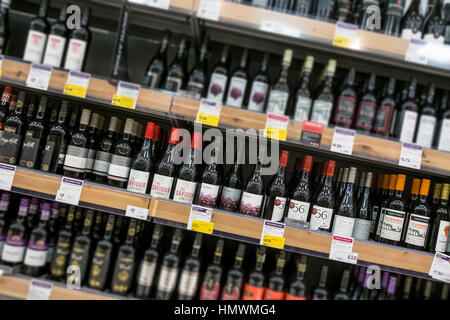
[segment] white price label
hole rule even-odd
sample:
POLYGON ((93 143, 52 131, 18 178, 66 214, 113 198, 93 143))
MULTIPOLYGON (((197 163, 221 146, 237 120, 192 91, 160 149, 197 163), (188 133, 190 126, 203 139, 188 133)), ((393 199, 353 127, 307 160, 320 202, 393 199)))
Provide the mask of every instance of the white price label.
POLYGON ((64 88, 64 94, 66 94, 82 98, 85 98, 89 84, 91 76, 89 73, 86 73, 74 71, 70 71, 69 74, 68 79, 64 88))
POLYGON ((51 294, 52 288, 52 284, 50 283, 34 279, 30 281, 30 284, 26 300, 49 300, 51 294))
POLYGON ((209 101, 205 99, 201 99, 200 106, 197 114, 196 121, 207 125, 214 126, 218 126, 222 105, 215 102, 209 101))
POLYGON ((55 200, 56 201, 72 205, 78 205, 80 198, 84 182, 85 181, 81 180, 65 177, 62 177, 61 182, 60 188, 57 192, 55 200))
POLYGON ((212 216, 213 212, 213 208, 201 207, 203 206, 192 205, 187 227, 188 230, 192 230, 192 223, 194 220, 199 221, 210 223, 212 216))
POLYGON ((298 28, 295 28, 289 27, 283 24, 275 21, 263 21, 260 27, 261 30, 265 31, 284 35, 298 38, 299 36, 300 38, 300 32, 298 28))
POLYGON ((413 39, 411 39, 407 50, 405 54, 405 61, 413 62, 426 65, 428 62, 428 54, 427 52, 429 47, 427 41, 423 40, 413 39))
POLYGON ((135 109, 139 94, 140 89, 139 85, 127 82, 120 81, 118 85, 117 91, 113 98, 112 103, 113 105, 130 109, 135 109))
POLYGON ((357 44, 357 26, 353 24, 350 24, 341 22, 337 22, 336 25, 335 32, 333 40, 333 45, 339 47, 350 48, 354 48, 357 44))
POLYGON ((284 234, 286 226, 284 223, 280 223, 267 220, 264 220, 264 222, 260 240, 260 245, 264 245, 278 248, 283 250, 285 241, 284 234))
POLYGON ((264 136, 270 138, 279 140, 286 141, 287 137, 287 132, 289 120, 289 118, 287 117, 269 113, 266 118, 266 123, 264 132, 264 136))
POLYGON ((417 145, 409 143, 402 143, 402 147, 399 161, 399 165, 402 166, 416 169, 420 169, 421 167, 422 156, 423 150, 422 146, 417 145))
POLYGON ((143 5, 147 5, 148 0, 129 0, 130 3, 134 3, 143 5))
POLYGON ((34 63, 31 66, 26 82, 26 86, 46 91, 48 88, 49 83, 52 71, 52 67, 47 65, 43 65, 34 63))
POLYGON ((147 3, 148 6, 154 7, 166 10, 168 10, 170 6, 170 0, 148 0, 147 3))
POLYGON ((350 155, 352 155, 352 152, 354 143, 355 135, 355 131, 347 129, 337 127, 334 129, 334 133, 332 142, 331 147, 331 151, 345 154, 350 155))
POLYGON ((450 283, 450 256, 443 254, 439 252, 436 252, 430 269, 429 274, 432 278, 449 283, 450 283))
POLYGON ((8 191, 12 190, 11 189, 15 174, 16 170, 16 166, 4 164, 0 164, 0 189, 8 191))
POLYGON ((134 206, 128 205, 126 211, 125 216, 132 218, 144 220, 147 220, 148 216, 148 209, 134 206))
POLYGON ((329 259, 349 263, 356 264, 358 259, 358 254, 353 252, 352 251, 354 242, 354 238, 350 237, 345 237, 337 235, 332 235, 332 241, 329 255, 329 259))
POLYGON ((220 17, 221 7, 222 9, 223 0, 201 0, 197 12, 197 17, 210 20, 217 21, 218 21, 220 17))

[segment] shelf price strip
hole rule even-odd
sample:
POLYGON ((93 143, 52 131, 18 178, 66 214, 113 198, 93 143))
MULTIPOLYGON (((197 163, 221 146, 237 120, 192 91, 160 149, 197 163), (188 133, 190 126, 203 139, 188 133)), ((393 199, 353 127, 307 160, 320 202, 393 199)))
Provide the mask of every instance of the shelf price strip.
POLYGON ((289 119, 288 117, 278 115, 269 113, 266 118, 266 121, 264 133, 266 137, 283 141, 286 141, 287 137, 287 131, 288 127, 289 119))
POLYGON ((59 189, 56 194, 55 201, 78 206, 79 202, 84 182, 85 181, 66 177, 63 176, 61 179, 61 184, 59 189))
POLYGON ((26 300, 49 300, 51 294, 52 288, 52 284, 47 282, 34 279, 30 280, 30 284, 26 300))
POLYGON ((429 274, 432 278, 449 283, 450 283, 450 256, 444 254, 439 252, 436 252, 431 266, 430 269, 429 274))
POLYGON ((147 220, 148 216, 148 209, 134 206, 128 205, 126 211, 125 216, 127 217, 144 220, 147 220))
POLYGON ((70 71, 69 74, 68 79, 65 85, 64 90, 64 94, 73 96, 81 98, 85 98, 89 84, 91 76, 90 74, 86 73, 78 72, 74 71, 70 71))
POLYGON ((355 135, 355 131, 353 130, 345 129, 337 127, 334 129, 334 133, 332 142, 331 147, 331 151, 344 154, 351 155, 352 155, 352 152, 354 143, 355 135))
POLYGON ((0 164, 0 189, 8 191, 12 190, 11 189, 15 174, 16 170, 16 166, 4 164, 0 164))
POLYGON ((203 123, 203 124, 212 126, 217 127, 220 119, 220 116, 222 105, 218 104, 215 102, 209 101, 205 99, 200 100, 200 104, 196 119, 196 122, 203 123))
POLYGON ((210 234, 212 234, 214 229, 214 223, 211 222, 212 215, 214 209, 200 206, 192 205, 187 227, 188 230, 190 230, 210 234))
POLYGON ((201 0, 197 12, 197 17, 209 20, 218 21, 220 17, 220 13, 222 8, 223 0, 201 0))
POLYGON ((51 66, 34 63, 31 66, 26 82, 26 86, 33 88, 42 90, 47 91, 52 71, 53 70, 51 66))
POLYGON ((140 86, 132 83, 120 81, 118 85, 117 91, 115 95, 113 96, 112 105, 121 107, 129 109, 135 109, 140 90, 140 86))
POLYGON ((358 253, 352 252, 354 242, 354 238, 350 237, 345 237, 337 235, 332 235, 332 241, 329 255, 329 259, 354 264, 356 264, 358 259, 358 253))
POLYGON ((356 44, 357 30, 358 29, 356 25, 341 22, 337 22, 336 25, 335 32, 333 40, 333 45, 337 47, 350 48, 348 49, 354 48, 356 44))
POLYGON ((402 166, 420 170, 421 166, 421 165, 423 150, 422 146, 417 145, 409 143, 402 143, 401 154, 400 153, 399 165, 402 166))
POLYGON ((280 223, 267 220, 264 220, 264 222, 260 240, 260 245, 262 245, 282 249, 284 248, 285 240, 284 234, 286 226, 284 223, 280 223))

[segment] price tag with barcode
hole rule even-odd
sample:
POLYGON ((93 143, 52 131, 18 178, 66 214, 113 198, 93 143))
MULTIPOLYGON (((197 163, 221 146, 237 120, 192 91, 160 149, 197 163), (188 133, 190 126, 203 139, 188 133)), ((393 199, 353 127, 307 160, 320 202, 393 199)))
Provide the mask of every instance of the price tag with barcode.
POLYGON ((450 283, 450 256, 444 254, 439 252, 436 252, 430 269, 429 274, 432 278, 442 281, 450 283))
POLYGON ((61 182, 60 188, 57 192, 55 200, 56 201, 72 205, 78 205, 84 183, 85 181, 66 177, 62 177, 61 182))
POLYGON ((409 43, 408 48, 405 54, 405 61, 407 61, 426 65, 428 62, 428 42, 424 40, 415 39, 411 39, 409 43))
POLYGON ((16 170, 16 166, 5 164, 0 164, 0 189, 8 191, 12 190, 11 189, 15 174, 16 170))
POLYGON ((65 85, 64 90, 64 94, 82 98, 85 98, 89 84, 91 76, 89 73, 78 72, 74 71, 70 71, 69 74, 68 79, 65 85))
POLYGON ((135 109, 137 101, 139 95, 140 87, 139 85, 127 82, 120 81, 118 85, 117 92, 113 97, 112 104, 113 105, 130 109, 135 109))
POLYGON ((282 249, 284 248, 285 240, 284 234, 286 226, 284 223, 280 223, 267 220, 264 220, 264 223, 261 235, 260 241, 260 245, 263 245, 276 248, 282 249))
POLYGON ((341 22, 337 22, 336 25, 335 32, 333 40, 333 45, 339 47, 348 48, 352 48, 356 45, 357 29, 358 29, 356 25, 341 22))
POLYGON ((148 6, 154 7, 166 10, 168 10, 170 6, 170 0, 148 0, 147 3, 148 6))
POLYGON ((417 145, 409 143, 402 143, 402 147, 399 161, 399 165, 402 166, 416 169, 420 169, 421 165, 423 150, 422 146, 417 145))
POLYGON ((190 230, 209 234, 213 234, 214 224, 215 223, 211 223, 212 214, 214 209, 195 205, 192 205, 190 214, 188 222, 187 229, 190 230))
POLYGON ((218 21, 220 17, 221 7, 222 9, 223 0, 201 0, 197 12, 197 17, 210 20, 217 21, 218 21))
POLYGON ((34 63, 31 66, 26 82, 26 86, 46 91, 48 88, 49 83, 52 71, 52 67, 51 66, 34 63))
POLYGON ((30 282, 30 284, 26 300, 49 300, 51 294, 52 288, 52 284, 48 282, 32 279, 30 282))
POLYGON ((3 67, 2 69, 4 58, 4 56, 2 55, 0 55, 0 79, 2 75, 2 71, 3 67))
POLYGON ((142 208, 134 206, 128 205, 126 211, 125 216, 137 219, 146 220, 147 220, 148 216, 148 209, 146 208, 142 208))
POLYGON ((345 154, 350 155, 352 155, 353 145, 354 145, 355 131, 336 127, 334 130, 334 133, 332 142, 331 147, 331 151, 345 154))
POLYGON ((288 117, 278 115, 269 113, 267 116, 266 121, 265 130, 264 132, 266 137, 283 141, 286 141, 287 137, 287 131, 288 127, 289 119, 288 117))
POLYGON ((196 121, 204 124, 217 127, 220 119, 220 116, 222 105, 215 102, 209 101, 203 98, 200 102, 200 106, 197 114, 196 121))
POLYGON ((358 259, 358 254, 353 252, 352 251, 354 242, 354 238, 350 237, 345 237, 337 235, 332 235, 332 241, 329 255, 329 259, 354 264, 356 264, 358 259))
POLYGON ((300 37, 300 32, 298 28, 294 28, 290 27, 287 26, 282 23, 275 21, 263 21, 261 24, 260 29, 264 31, 280 34, 297 38, 298 37, 300 37))

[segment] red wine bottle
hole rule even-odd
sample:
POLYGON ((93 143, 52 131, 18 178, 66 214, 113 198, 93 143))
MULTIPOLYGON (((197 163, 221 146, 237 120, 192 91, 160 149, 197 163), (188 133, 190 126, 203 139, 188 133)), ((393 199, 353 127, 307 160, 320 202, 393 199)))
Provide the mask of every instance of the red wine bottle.
POLYGON ((259 112, 263 112, 267 99, 267 95, 269 87, 269 79, 267 75, 268 64, 269 54, 265 52, 262 62, 260 70, 253 79, 252 84, 250 91, 248 105, 248 110, 259 112))
POLYGON ((358 130, 367 132, 371 131, 377 108, 377 100, 375 92, 376 78, 376 74, 372 73, 370 76, 367 87, 367 90, 364 94, 359 103, 358 110, 356 114, 355 122, 355 126, 358 130))
POLYGON ((203 97, 206 85, 207 78, 208 56, 207 58, 208 52, 208 38, 206 37, 202 45, 198 59, 196 65, 190 74, 187 86, 186 91, 194 95, 198 99, 203 97))
MULTIPOLYGON (((236 162, 229 171, 227 175, 224 180, 223 188, 221 194, 219 205, 220 209, 232 212, 236 212, 239 206, 239 201, 241 197, 242 189, 243 186, 242 179, 243 181, 241 163, 240 165, 237 160, 236 162)), ((241 159, 240 158, 239 152, 237 159, 241 159)))
POLYGON ((334 216, 333 220, 333 224, 332 233, 346 237, 352 237, 354 225, 355 221, 356 211, 354 196, 354 185, 356 177, 356 173, 357 169, 355 167, 351 167, 349 173, 348 178, 346 182, 346 188, 341 202, 334 216))
POLYGON ((288 193, 288 189, 286 185, 285 178, 285 173, 287 165, 289 155, 289 151, 281 151, 279 166, 277 174, 274 177, 267 190, 266 196, 265 213, 265 219, 277 222, 283 221, 284 215, 288 193))
POLYGON ((384 33, 390 35, 394 36, 398 36, 400 32, 401 23, 403 14, 405 1, 403 0, 388 0, 387 8, 385 16, 385 20, 383 30, 384 28, 384 33))
POLYGON ((3 131, 5 128, 5 122, 9 114, 9 108, 11 97, 13 91, 12 87, 6 86, 4 89, 1 99, 0 104, 0 131, 3 131))
POLYGON ((374 122, 373 129, 372 131, 377 134, 383 136, 389 136, 390 131, 392 123, 396 103, 395 96, 394 97, 395 91, 396 81, 394 78, 390 78, 387 86, 387 90, 377 109, 374 122))
POLYGON ((197 292, 200 274, 201 262, 199 258, 202 242, 202 233, 197 233, 195 237, 191 253, 185 261, 183 266, 181 270, 180 278, 177 290, 177 300, 193 300, 197 292))
POLYGON ((154 130, 152 137, 152 150, 151 152, 153 161, 156 162, 157 160, 157 155, 161 150, 160 151, 161 146, 160 141, 160 127, 159 125, 155 125, 154 130))
POLYGON ((263 202, 264 192, 264 183, 263 179, 261 175, 261 163, 259 159, 255 166, 254 171, 252 175, 249 179, 244 189, 240 200, 239 213, 256 217, 260 217, 261 213, 261 206, 263 202))
POLYGON ((422 39, 422 31, 423 17, 420 12, 420 0, 412 0, 410 5, 403 18, 402 24, 401 37, 408 40, 415 39, 422 39))
POLYGON ((67 48, 67 52, 65 57, 64 68, 65 69, 76 71, 81 71, 84 69, 86 62, 86 57, 89 49, 91 38, 91 33, 88 28, 91 10, 90 7, 85 7, 82 14, 81 28, 72 30, 69 36, 69 40, 67 48))
POLYGON ((164 89, 168 91, 174 92, 178 92, 180 90, 184 88, 186 82, 187 74, 186 48, 190 47, 189 46, 188 42, 186 37, 184 36, 181 40, 178 47, 178 51, 176 56, 170 67, 168 69, 167 76, 165 80, 164 89))
POLYGON ((413 141, 418 115, 418 106, 415 100, 416 95, 417 79, 412 77, 409 87, 407 98, 403 101, 400 109, 398 113, 397 119, 395 125, 396 132, 395 133, 400 142, 412 143, 413 141))
POLYGON ((205 275, 202 286, 200 291, 199 300, 217 300, 219 296, 220 292, 220 285, 223 272, 223 268, 221 264, 224 244, 224 240, 220 238, 217 242, 213 260, 212 264, 209 265, 206 270, 205 275))
POLYGON ((285 300, 306 300, 306 295, 307 291, 306 286, 304 280, 304 276, 306 271, 307 261, 307 256, 301 256, 301 258, 297 259, 297 269, 296 274, 294 278, 291 282, 288 290, 285 296, 285 300))
POLYGON ((290 196, 287 212, 285 219, 285 223, 299 226, 303 226, 307 221, 310 205, 312 194, 310 182, 310 173, 312 165, 313 159, 311 156, 307 155, 302 159, 301 166, 301 171, 300 175, 297 180, 297 184, 292 192, 290 196))
POLYGON ((226 279, 225 284, 222 290, 221 300, 239 300, 241 296, 242 285, 244 276, 242 270, 241 271, 244 258, 246 246, 242 243, 239 243, 236 253, 234 265, 228 272, 226 279))
POLYGON ((224 44, 222 51, 220 62, 214 68, 211 74, 210 79, 207 95, 207 99, 221 104, 223 103, 226 87, 228 80, 228 56, 229 46, 224 44))
POLYGON ((351 68, 347 76, 341 91, 338 98, 335 109, 334 120, 335 125, 338 126, 348 128, 352 125, 354 113, 356 108, 356 100, 357 96, 356 91, 354 87, 355 79, 355 75, 356 71, 355 68, 351 68))
POLYGON ((151 89, 158 88, 162 85, 162 81, 165 77, 164 75, 166 70, 167 62, 167 50, 169 45, 169 41, 171 36, 171 32, 169 30, 165 30, 162 37, 160 47, 156 54, 149 63, 144 81, 143 81, 142 85, 151 88, 151 89))
POLYGON ((373 222, 372 211, 373 210, 372 203, 372 196, 371 191, 373 172, 368 172, 365 179, 363 189, 361 196, 356 204, 356 217, 352 236, 357 240, 368 240, 371 232, 373 222))
POLYGON ((85 178, 91 178, 93 166, 95 160, 98 147, 98 139, 100 136, 99 124, 100 116, 98 113, 94 113, 91 115, 90 124, 88 130, 90 142, 89 145, 88 156, 86 161, 85 174, 85 178))
POLYGON ((171 244, 170 251, 165 254, 162 260, 157 286, 156 299, 161 300, 170 300, 172 297, 175 290, 179 272, 180 257, 178 252, 180 244, 182 238, 182 234, 180 229, 176 229, 173 235, 171 244))
POLYGON ((248 79, 247 65, 248 53, 248 49, 244 47, 243 51, 240 64, 238 68, 234 71, 231 77, 230 82, 228 86, 228 93, 226 101, 226 105, 234 107, 241 108, 245 97, 248 79))
POLYGON ((9 17, 10 15, 10 1, 6 0, 7 1, 2 1, 0 5, 0 54, 4 55, 8 53, 7 51, 9 51, 10 27, 9 17))
POLYGON ((445 29, 445 22, 442 15, 442 5, 443 1, 439 0, 436 0, 434 5, 426 20, 423 25, 423 39, 427 41, 439 43, 444 43, 445 37, 444 33, 445 29))
POLYGON ((129 81, 128 62, 128 58, 127 54, 128 48, 128 25, 129 15, 131 10, 131 6, 128 0, 122 0, 122 4, 118 26, 115 41, 112 64, 110 74, 110 78, 116 80, 129 81))
POLYGON ((262 246, 258 248, 256 256, 256 264, 252 272, 249 274, 248 279, 243 288, 242 300, 264 300, 265 282, 265 274, 263 273, 263 269, 266 256, 266 248, 262 246))
POLYGON ((265 290, 264 296, 264 300, 284 300, 285 296, 285 277, 283 274, 284 269, 286 260, 285 255, 285 251, 280 251, 277 260, 276 264, 276 268, 273 273, 269 276, 267 288, 265 290))
POLYGON ((435 134, 436 124, 436 111, 434 101, 435 91, 435 87, 434 83, 430 83, 425 103, 426 104, 422 105, 420 116, 418 122, 418 126, 415 139, 415 143, 422 146, 426 148, 431 148, 435 134))
POLYGON ((198 190, 196 199, 195 203, 198 205, 212 208, 216 207, 217 200, 219 193, 222 179, 220 171, 218 167, 217 150, 212 154, 211 163, 206 166, 200 178, 198 190))
POLYGON ((68 4, 64 3, 61 7, 59 16, 58 20, 53 23, 50 28, 50 32, 48 36, 47 41, 45 52, 43 58, 43 64, 50 65, 57 68, 60 68, 62 63, 66 47, 66 43, 68 34, 68 30, 66 26, 67 10, 68 4))
POLYGON ((29 61, 35 63, 41 63, 44 52, 45 45, 47 40, 47 36, 49 32, 49 24, 46 18, 47 14, 48 4, 48 0, 43 0, 40 7, 38 16, 32 20, 31 20, 28 32, 24 53, 23 60, 29 61))
POLYGON ((99 143, 98 149, 96 154, 96 158, 94 162, 93 171, 94 176, 95 174, 95 181, 98 182, 105 183, 109 169, 110 164, 113 150, 114 147, 119 135, 120 120, 117 117, 113 116, 110 119, 108 131, 106 135, 99 143))
POLYGON ((328 265, 323 265, 322 268, 319 282, 313 293, 313 300, 327 300, 328 298, 328 291, 326 287, 327 278, 328 272, 328 265))

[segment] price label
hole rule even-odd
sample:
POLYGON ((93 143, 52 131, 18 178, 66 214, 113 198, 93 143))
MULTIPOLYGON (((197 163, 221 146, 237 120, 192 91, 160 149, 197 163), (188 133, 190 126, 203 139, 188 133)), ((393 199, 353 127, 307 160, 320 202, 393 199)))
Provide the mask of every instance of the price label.
POLYGON ((148 6, 155 7, 161 9, 168 10, 170 6, 170 0, 148 0, 147 3, 148 6))
POLYGON ((113 96, 112 105, 122 107, 129 109, 135 109, 140 90, 140 86, 132 83, 120 81, 118 85, 117 91, 115 95, 113 96))
POLYGON ((126 211, 125 216, 137 219, 146 220, 147 220, 148 216, 148 209, 144 208, 137 207, 129 205, 128 204, 126 211))
POLYGON ((51 66, 34 63, 31 66, 26 82, 26 86, 46 91, 48 88, 49 83, 52 71, 52 67, 51 66))
POLYGON ((286 225, 284 223, 280 223, 267 220, 264 220, 264 223, 261 235, 260 241, 260 245, 263 245, 283 249, 285 241, 284 233, 286 225))
POLYGON ((356 264, 358 259, 358 254, 353 252, 352 251, 354 242, 354 238, 350 237, 345 237, 337 235, 332 235, 332 242, 330 250, 329 259, 354 264, 356 264))
POLYGON ((334 130, 334 133, 332 142, 331 147, 331 151, 345 154, 350 155, 352 155, 353 145, 354 145, 355 131, 336 127, 334 130))
POLYGON ((349 48, 353 48, 356 46, 357 40, 356 42, 357 36, 357 26, 353 24, 350 24, 341 22, 337 22, 336 25, 335 32, 333 40, 333 45, 338 47, 349 48))
POLYGON ((74 71, 70 71, 69 74, 68 79, 65 85, 64 90, 64 94, 82 98, 85 98, 89 84, 91 76, 90 74, 86 73, 78 72, 74 71))
POLYGON ((0 79, 2 75, 2 69, 4 57, 3 55, 0 55, 0 79))
POLYGON ((274 33, 298 38, 299 36, 300 38, 300 32, 298 28, 295 28, 289 27, 281 23, 274 21, 263 21, 260 28, 261 30, 274 33))
POLYGON ((405 54, 405 61, 407 61, 426 65, 428 62, 428 42, 424 40, 415 39, 411 39, 409 43, 408 48, 405 54))
POLYGON ((50 283, 34 279, 30 281, 30 284, 26 300, 49 300, 51 294, 52 288, 52 284, 50 283))
POLYGON ((278 115, 269 113, 267 116, 266 120, 265 131, 265 136, 269 138, 280 140, 282 141, 286 141, 287 137, 287 130, 289 121, 288 117, 278 115))
POLYGON ((4 164, 0 164, 0 189, 8 191, 12 190, 11 189, 15 174, 16 170, 16 166, 4 164))
POLYGON ((211 234, 213 233, 214 223, 211 223, 212 214, 214 209, 200 206, 192 205, 187 227, 188 230, 196 231, 211 234))
POLYGON ((200 106, 197 114, 196 121, 204 124, 217 127, 219 122, 222 105, 215 102, 209 101, 205 99, 201 99, 200 106))
POLYGON ((439 252, 436 252, 430 269, 429 274, 432 278, 442 281, 450 283, 450 256, 443 254, 439 252))
POLYGON ((303 121, 302 125, 301 142, 305 143, 312 146, 319 147, 324 126, 323 124, 311 121, 303 121))
POLYGON ((420 169, 421 165, 423 150, 422 146, 417 145, 409 143, 402 143, 402 147, 399 161, 399 165, 402 166, 416 169, 420 169))
POLYGON ((218 21, 220 17, 221 7, 222 9, 223 0, 201 0, 197 12, 197 17, 209 20, 218 21))
POLYGON ((147 5, 148 0, 129 0, 130 3, 134 3, 142 5, 147 5))
POLYGON ((72 205, 78 205, 84 182, 83 180, 74 179, 66 177, 62 177, 61 182, 60 188, 57 192, 55 200, 56 201, 72 205))

